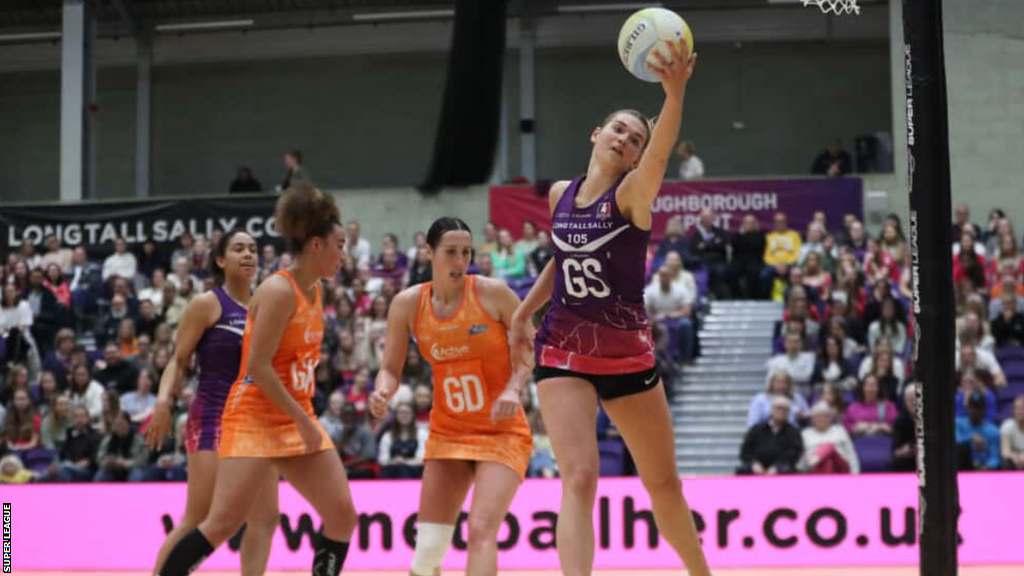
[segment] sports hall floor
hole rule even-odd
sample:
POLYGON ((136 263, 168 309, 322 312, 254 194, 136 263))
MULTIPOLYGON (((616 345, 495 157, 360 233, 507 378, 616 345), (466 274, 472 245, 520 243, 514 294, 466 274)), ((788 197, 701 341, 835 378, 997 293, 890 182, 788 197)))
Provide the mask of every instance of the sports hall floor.
MULTIPOLYGON (((844 569, 796 568, 754 570, 746 569, 714 570, 715 576, 921 576, 916 568, 857 567, 844 569)), ((960 568, 959 572, 960 576, 1021 576, 1024 572, 1024 566, 1008 566, 986 567, 971 566, 960 568)), ((679 571, 652 570, 605 570, 593 572, 595 576, 682 576, 679 571)), ((500 571, 500 576, 560 576, 559 571, 500 571)), ((406 576, 406 572, 378 571, 367 571, 351 572, 345 571, 342 576, 406 576)), ((35 576, 66 576, 68 572, 20 572, 15 569, 14 574, 31 574, 35 576)), ((196 573, 206 576, 236 576, 237 572, 200 571, 196 573)), ((99 576, 109 574, 109 572, 76 571, 69 574, 76 576, 99 576)), ((268 572, 265 576, 295 576, 305 572, 268 572)), ((146 572, 115 572, 116 576, 149 576, 146 572)), ((460 572, 450 571, 445 574, 456 575, 460 572)))

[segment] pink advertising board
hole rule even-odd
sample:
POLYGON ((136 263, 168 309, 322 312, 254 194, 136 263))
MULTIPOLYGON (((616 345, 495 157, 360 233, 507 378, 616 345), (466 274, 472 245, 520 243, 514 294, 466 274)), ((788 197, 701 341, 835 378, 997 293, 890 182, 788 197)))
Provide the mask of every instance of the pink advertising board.
MULTIPOLYGON (((686 479, 683 487, 696 514, 709 561, 717 567, 908 565, 917 563, 916 482, 913 475, 686 479)), ((12 561, 15 571, 35 569, 62 570, 86 568, 102 570, 149 569, 167 529, 184 508, 184 484, 73 484, 51 485, 0 486, 3 502, 11 502, 12 561)), ((960 475, 962 564, 1024 564, 1024 548, 1020 544, 1020 519, 1024 517, 1024 473, 982 473, 960 475)), ((680 566, 674 554, 653 530, 648 498, 637 478, 605 478, 600 481, 595 517, 597 551, 595 565, 601 568, 668 568, 680 566)), ((419 483, 377 481, 353 483, 353 491, 360 518, 347 568, 405 570, 411 561, 419 483)), ((499 536, 500 562, 503 569, 553 568, 558 566, 553 541, 561 485, 556 481, 530 480, 521 487, 499 536)), ((274 569, 305 569, 311 564, 310 536, 320 525, 309 506, 286 484, 281 484, 282 523, 275 537, 270 562, 274 569)), ((207 560, 205 568, 233 569, 238 566, 237 554, 226 544, 207 560)), ((463 528, 446 560, 446 568, 460 569, 465 563, 463 528)))

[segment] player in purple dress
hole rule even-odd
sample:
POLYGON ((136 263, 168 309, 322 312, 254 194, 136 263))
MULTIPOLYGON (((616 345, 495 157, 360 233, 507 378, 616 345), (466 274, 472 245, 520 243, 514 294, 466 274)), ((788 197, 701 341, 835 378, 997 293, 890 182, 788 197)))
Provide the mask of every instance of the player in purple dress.
MULTIPOLYGON (((171 395, 182 385, 194 352, 199 373, 199 382, 195 398, 189 409, 186 431, 186 448, 188 456, 188 494, 185 512, 181 520, 168 536, 158 554, 156 566, 162 566, 170 551, 181 537, 196 528, 209 513, 219 461, 218 454, 222 410, 231 387, 237 377, 240 365, 242 338, 246 321, 251 283, 256 274, 257 254, 256 243, 250 235, 240 231, 223 235, 215 250, 212 266, 217 282, 216 288, 193 299, 186 309, 178 326, 174 358, 162 375, 157 403, 152 419, 146 429, 146 438, 150 448, 157 449, 172 427, 170 419, 171 395)), ((261 486, 262 493, 248 516, 241 550, 242 572, 243 576, 258 576, 265 572, 272 536, 279 522, 278 501, 278 474, 271 468, 261 486)))
POLYGON ((626 441, 651 500, 657 527, 685 564, 692 576, 706 576, 710 574, 677 473, 673 427, 662 383, 656 370, 651 331, 643 300, 645 256, 652 222, 651 207, 658 193, 679 132, 685 91, 696 61, 683 47, 674 46, 671 61, 658 57, 661 66, 650 66, 660 76, 666 99, 654 126, 637 111, 621 110, 610 115, 591 135, 593 149, 586 175, 553 184, 549 197, 555 254, 512 319, 512 338, 519 351, 534 347, 540 406, 559 466, 563 488, 556 538, 563 575, 579 576, 591 574, 594 552, 593 510, 600 458, 594 433, 599 399, 626 441), (535 331, 530 317, 550 299, 551 303, 539 329, 535 331))

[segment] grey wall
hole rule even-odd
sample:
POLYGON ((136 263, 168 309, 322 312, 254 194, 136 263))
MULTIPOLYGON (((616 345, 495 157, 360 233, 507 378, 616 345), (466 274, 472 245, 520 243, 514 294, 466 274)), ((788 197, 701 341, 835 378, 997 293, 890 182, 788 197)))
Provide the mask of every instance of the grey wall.
MULTIPOLYGON (((444 84, 445 54, 431 53, 324 57, 246 62, 193 63, 156 66, 153 73, 152 190, 155 195, 223 192, 239 164, 249 165, 267 188, 281 182, 281 153, 290 148, 302 149, 315 180, 326 188, 414 186, 423 176, 430 158, 444 84)), ((700 68, 689 95, 683 136, 695 140, 712 176, 803 173, 828 138, 884 129, 890 121, 887 48, 869 40, 853 44, 747 44, 741 50, 729 44, 700 44, 700 68), (746 130, 733 130, 733 119, 746 121, 746 130)), ((607 48, 542 48, 537 50, 537 98, 538 176, 559 177, 584 169, 589 152, 588 135, 593 125, 614 108, 630 106, 654 113, 661 104, 661 88, 632 79, 607 48)), ((0 74, 0 199, 21 201, 57 197, 59 158, 59 75, 57 71, 0 74)), ((103 67, 98 75, 97 148, 97 192, 101 199, 134 195, 135 71, 128 67, 103 67)), ((518 53, 510 50, 507 70, 509 175, 518 174, 518 53)))
MULTIPOLYGON (((855 135, 891 129, 889 57, 887 44, 874 42, 842 43, 791 43, 767 44, 698 44, 698 66, 687 93, 681 137, 695 141, 709 177, 807 173, 816 154, 835 136, 843 137, 851 148, 855 135), (745 129, 733 129, 733 121, 745 122, 745 129)), ((612 109, 632 107, 654 116, 660 109, 664 97, 660 85, 643 83, 627 74, 612 51, 591 49, 555 49, 538 51, 538 174, 553 178, 584 170, 589 156, 589 133, 612 109)))

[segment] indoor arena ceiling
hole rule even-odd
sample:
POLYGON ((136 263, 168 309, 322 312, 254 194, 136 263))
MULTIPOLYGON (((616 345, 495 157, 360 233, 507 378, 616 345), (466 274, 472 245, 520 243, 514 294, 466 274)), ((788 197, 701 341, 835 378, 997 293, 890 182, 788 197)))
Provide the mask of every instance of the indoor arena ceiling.
MULTIPOLYGON (((85 0, 94 3, 99 28, 98 33, 102 37, 128 35, 136 31, 159 31, 158 26, 204 23, 242 18, 252 20, 250 27, 254 29, 287 28, 342 25, 348 23, 412 20, 449 17, 456 0, 85 0)), ((599 12, 610 10, 628 11, 646 5, 658 4, 678 10, 718 10, 768 7, 790 8, 801 5, 799 0, 657 0, 648 2, 623 0, 508 0, 509 16, 599 12)), ((0 32, 6 33, 55 31, 60 29, 63 0, 0 0, 0 32)), ((861 0, 875 4, 885 4, 888 0, 861 0)))

